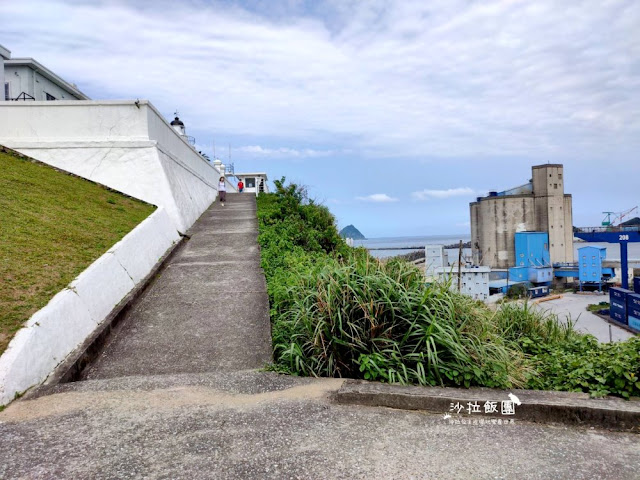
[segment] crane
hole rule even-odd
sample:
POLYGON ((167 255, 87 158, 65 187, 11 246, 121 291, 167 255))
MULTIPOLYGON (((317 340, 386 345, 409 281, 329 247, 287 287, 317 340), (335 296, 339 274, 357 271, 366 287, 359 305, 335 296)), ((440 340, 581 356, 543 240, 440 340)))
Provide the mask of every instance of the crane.
POLYGON ((606 215, 602 222, 602 226, 614 226, 618 223, 622 223, 623 218, 638 210, 638 205, 631 208, 622 212, 616 212, 606 211, 601 213, 606 215), (612 215, 614 216, 612 221, 611 219, 612 215))

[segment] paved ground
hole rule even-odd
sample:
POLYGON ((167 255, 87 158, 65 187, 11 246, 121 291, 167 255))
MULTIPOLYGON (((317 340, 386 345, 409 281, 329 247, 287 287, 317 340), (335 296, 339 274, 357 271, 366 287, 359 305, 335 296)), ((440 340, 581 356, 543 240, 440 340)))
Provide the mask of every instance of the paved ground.
POLYGON ((343 383, 335 379, 303 379, 255 371, 270 359, 268 306, 256 239, 255 203, 252 195, 230 196, 227 207, 212 206, 194 226, 192 237, 138 302, 82 381, 59 385, 42 396, 15 402, 0 414, 0 479, 124 479, 128 478, 187 479, 370 479, 438 478, 455 479, 640 479, 640 440, 638 435, 579 428, 531 424, 515 419, 514 425, 453 425, 441 415, 333 403, 331 397, 343 383))
POLYGON ((191 237, 154 281, 122 322, 98 359, 87 371, 84 378, 92 379, 141 375, 189 373, 244 369, 261 367, 271 359, 271 343, 268 299, 264 275, 260 267, 255 196, 246 194, 228 194, 228 201, 225 207, 216 202, 205 212, 192 228, 191 237))
MULTIPOLYGON (((561 319, 570 318, 578 323, 574 326, 577 330, 592 334, 602 342, 609 342, 609 323, 596 315, 586 310, 587 305, 599 303, 603 301, 608 302, 608 295, 601 295, 595 294, 591 295, 566 293, 560 299, 543 302, 537 306, 544 310, 549 310, 559 315, 561 319)), ((611 336, 614 341, 625 340, 635 335, 628 331, 611 324, 611 336)))
POLYGON ((379 408, 336 405, 327 398, 342 382, 334 379, 312 380, 253 372, 232 372, 224 374, 181 375, 87 381, 62 386, 57 394, 15 403, 0 415, 0 478, 61 479, 169 478, 178 479, 316 479, 377 478, 381 479, 430 478, 459 479, 638 479, 640 470, 640 440, 637 435, 516 422, 512 425, 450 425, 442 416, 379 408))

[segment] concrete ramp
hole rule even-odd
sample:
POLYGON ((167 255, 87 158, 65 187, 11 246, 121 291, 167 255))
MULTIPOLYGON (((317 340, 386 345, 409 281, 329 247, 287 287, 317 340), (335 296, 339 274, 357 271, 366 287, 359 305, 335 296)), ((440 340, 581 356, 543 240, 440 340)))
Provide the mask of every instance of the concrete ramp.
POLYGON ((119 324, 95 362, 84 371, 83 379, 98 379, 142 375, 197 373, 242 370, 262 367, 271 360, 271 342, 268 297, 257 241, 256 196, 249 194, 228 194, 228 201, 223 208, 219 202, 213 203, 193 226, 190 239, 182 246, 119 324))

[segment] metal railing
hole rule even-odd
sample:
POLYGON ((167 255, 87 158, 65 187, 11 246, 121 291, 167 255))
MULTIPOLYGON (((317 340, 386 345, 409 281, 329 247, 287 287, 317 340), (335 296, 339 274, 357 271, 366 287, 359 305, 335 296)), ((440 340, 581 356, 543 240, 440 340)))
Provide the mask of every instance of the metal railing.
POLYGON ((622 232, 636 232, 640 231, 640 225, 632 225, 628 226, 612 226, 590 227, 586 227, 576 228, 576 232, 581 233, 591 233, 622 232))

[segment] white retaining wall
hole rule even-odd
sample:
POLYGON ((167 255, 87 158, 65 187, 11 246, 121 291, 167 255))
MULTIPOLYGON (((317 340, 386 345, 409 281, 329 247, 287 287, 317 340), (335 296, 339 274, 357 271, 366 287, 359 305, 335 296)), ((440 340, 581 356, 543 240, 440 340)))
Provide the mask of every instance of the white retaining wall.
MULTIPOLYGON (((130 101, 66 101, 44 102, 0 102, 0 144, 48 164, 102 184, 149 203, 164 207, 178 230, 184 233, 216 198, 220 173, 175 131, 149 102, 143 100, 138 102, 130 101)), ((227 182, 227 191, 235 191, 235 187, 227 182)))
POLYGON ((166 210, 160 207, 84 271, 65 289, 54 296, 46 306, 34 314, 12 340, 7 349, 0 357, 0 406, 9 403, 15 396, 43 382, 65 358, 89 336, 105 319, 112 310, 152 269, 157 262, 176 241, 180 238, 166 210))

